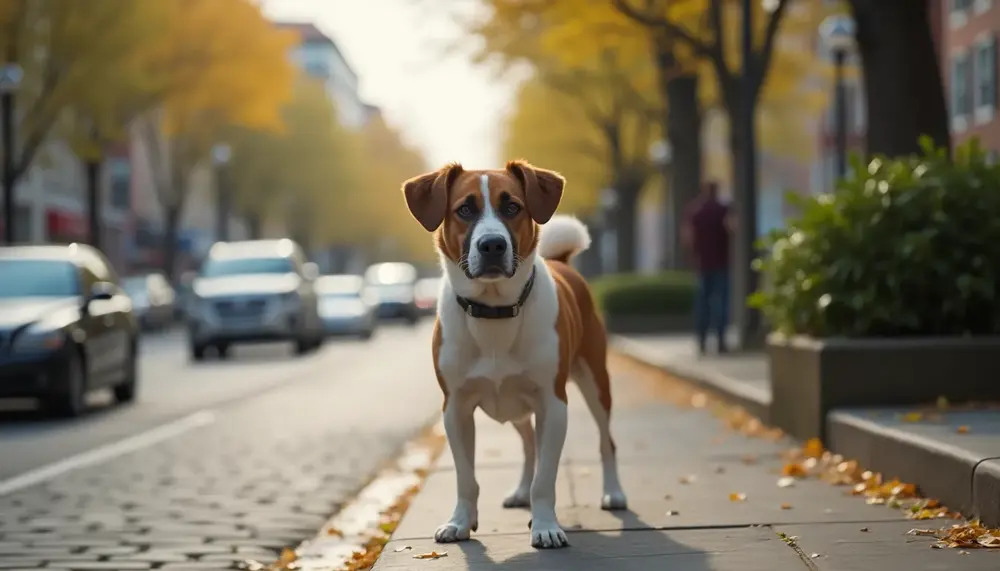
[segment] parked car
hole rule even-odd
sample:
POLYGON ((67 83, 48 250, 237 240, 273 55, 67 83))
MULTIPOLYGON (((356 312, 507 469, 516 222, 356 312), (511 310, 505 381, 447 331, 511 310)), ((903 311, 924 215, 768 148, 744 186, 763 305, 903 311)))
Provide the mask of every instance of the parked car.
POLYGON ((416 305, 414 288, 417 277, 417 270, 413 265, 401 262, 391 262, 371 265, 365 272, 365 280, 376 301, 377 307, 376 311, 379 319, 403 319, 411 324, 417 323, 419 316, 419 311, 416 305))
POLYGON ((122 282, 122 287, 132 300, 133 311, 142 329, 147 330, 161 329, 170 325, 176 317, 175 312, 177 297, 176 292, 162 273, 152 273, 124 278, 122 282))
POLYGON ((295 353, 301 355, 319 347, 323 340, 323 325, 319 315, 315 284, 318 274, 316 264, 307 261, 301 247, 291 239, 218 242, 213 245, 192 285, 192 295, 186 308, 191 357, 195 360, 203 360, 207 349, 214 348, 220 358, 226 358, 232 344, 277 341, 293 341, 295 353))
POLYGON ((376 304, 371 293, 367 290, 363 277, 354 275, 330 275, 319 278, 316 287, 319 298, 319 310, 327 336, 344 334, 355 335, 363 339, 368 339, 374 334, 377 325, 376 304))
POLYGON ((118 278, 107 259, 97 250, 87 245, 73 244, 66 246, 44 246, 0 247, 0 394, 0 398, 36 398, 47 409, 64 416, 76 416, 85 411, 85 396, 90 389, 110 387, 117 401, 125 403, 135 400, 138 381, 137 375, 138 327, 129 296, 117 285, 118 278))
POLYGON ((417 281, 414 288, 415 292, 415 302, 419 311, 423 315, 432 315, 436 313, 441 284, 441 279, 436 277, 434 278, 424 278, 417 281))

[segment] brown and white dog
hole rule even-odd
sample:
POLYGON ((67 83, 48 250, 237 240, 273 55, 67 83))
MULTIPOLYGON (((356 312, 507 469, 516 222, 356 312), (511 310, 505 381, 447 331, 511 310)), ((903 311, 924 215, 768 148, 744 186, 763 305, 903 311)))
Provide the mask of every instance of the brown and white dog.
POLYGON ((410 212, 427 231, 434 232, 444 271, 433 338, 433 356, 438 382, 444 394, 443 421, 456 466, 457 500, 452 517, 435 531, 436 542, 466 541, 478 526, 478 485, 474 471, 475 443, 474 411, 478 408, 500 423, 512 422, 522 439, 525 458, 519 483, 503 502, 504 507, 531 507, 531 545, 544 549, 569 545, 555 514, 555 485, 567 428, 567 381, 574 379, 598 425, 603 472, 602 509, 626 509, 626 499, 619 481, 614 444, 609 429, 611 397, 606 361, 606 333, 585 279, 567 262, 591 243, 586 227, 575 218, 553 215, 561 199, 565 182, 561 174, 513 160, 500 170, 466 170, 457 162, 405 182, 402 189, 410 212))

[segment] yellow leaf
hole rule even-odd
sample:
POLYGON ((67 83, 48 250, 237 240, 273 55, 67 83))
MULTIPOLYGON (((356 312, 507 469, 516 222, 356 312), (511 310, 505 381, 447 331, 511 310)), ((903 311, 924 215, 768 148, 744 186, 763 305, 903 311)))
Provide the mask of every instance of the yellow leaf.
POLYGON ((958 426, 956 430, 960 434, 967 434, 970 430, 969 426, 965 425, 960 425, 962 426, 958 426))
POLYGON ((734 493, 729 493, 729 500, 732 502, 742 502, 746 500, 747 496, 743 493, 734 493))
POLYGON ((282 549, 279 559, 279 563, 286 564, 295 561, 297 558, 296 550, 286 547, 282 549))
POLYGON ((924 414, 920 412, 910 412, 902 415, 902 421, 905 422, 914 423, 922 421, 924 418, 924 414))
POLYGON ((779 507, 783 510, 788 510, 792 509, 792 505, 787 503, 784 503, 779 507))

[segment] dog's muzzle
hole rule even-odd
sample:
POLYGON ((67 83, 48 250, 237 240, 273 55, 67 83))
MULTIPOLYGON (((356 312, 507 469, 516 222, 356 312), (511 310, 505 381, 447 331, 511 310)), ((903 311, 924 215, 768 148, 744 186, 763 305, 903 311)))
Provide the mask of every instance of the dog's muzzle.
POLYGON ((477 251, 479 264, 477 270, 478 277, 496 277, 505 276, 510 277, 513 273, 513 266, 511 253, 509 252, 510 246, 506 238, 501 235, 487 235, 478 239, 475 245, 477 251))

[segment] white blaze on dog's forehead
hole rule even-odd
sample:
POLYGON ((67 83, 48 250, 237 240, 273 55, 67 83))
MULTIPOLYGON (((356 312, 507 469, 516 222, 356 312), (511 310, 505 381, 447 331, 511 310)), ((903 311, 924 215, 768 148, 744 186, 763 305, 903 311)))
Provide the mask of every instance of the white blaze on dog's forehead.
POLYGON ((490 199, 489 178, 487 174, 481 174, 480 186, 480 190, 483 200, 484 207, 483 205, 484 212, 492 212, 493 208, 490 199))

